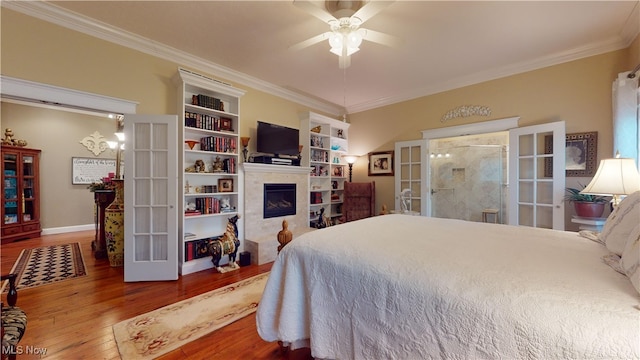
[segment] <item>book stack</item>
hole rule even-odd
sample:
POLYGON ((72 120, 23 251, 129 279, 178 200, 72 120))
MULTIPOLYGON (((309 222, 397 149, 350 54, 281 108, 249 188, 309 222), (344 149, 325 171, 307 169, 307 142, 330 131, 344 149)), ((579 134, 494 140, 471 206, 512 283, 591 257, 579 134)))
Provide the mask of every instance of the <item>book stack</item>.
POLYGON ((200 211, 201 214, 215 214, 220 213, 221 209, 220 208, 220 200, 216 198, 210 197, 204 197, 202 198, 196 198, 195 201, 196 211, 200 211))
POLYGON ((226 153, 231 153, 235 154, 237 147, 237 139, 217 136, 209 136, 200 138, 200 148, 202 151, 206 151, 226 153))
POLYGON ((192 105, 194 105, 220 111, 224 111, 224 105, 221 99, 205 95, 200 94, 192 96, 192 105))

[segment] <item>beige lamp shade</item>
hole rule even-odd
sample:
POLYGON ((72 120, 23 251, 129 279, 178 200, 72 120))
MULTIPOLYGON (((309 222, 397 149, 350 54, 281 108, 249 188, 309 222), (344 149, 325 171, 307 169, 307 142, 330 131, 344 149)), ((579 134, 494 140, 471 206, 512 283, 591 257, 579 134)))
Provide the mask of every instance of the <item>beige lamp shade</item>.
POLYGON ((358 157, 357 155, 344 155, 342 156, 348 164, 353 164, 357 161, 358 157))
POLYGON ((580 193, 599 195, 628 195, 640 189, 640 176, 634 159, 630 158, 613 158, 601 160, 599 166, 595 175, 591 181, 580 193))

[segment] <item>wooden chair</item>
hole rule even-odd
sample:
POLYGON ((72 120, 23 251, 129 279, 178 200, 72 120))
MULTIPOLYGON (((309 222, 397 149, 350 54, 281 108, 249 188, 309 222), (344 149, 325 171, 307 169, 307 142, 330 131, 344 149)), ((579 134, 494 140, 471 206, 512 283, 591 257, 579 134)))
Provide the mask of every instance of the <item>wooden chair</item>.
POLYGON ((374 216, 375 214, 375 182, 370 182, 359 183, 349 182, 344 182, 344 198, 342 208, 343 215, 342 222, 348 222, 374 216))
POLYGON ((17 354, 18 344, 25 332, 26 328, 27 318, 26 314, 23 310, 16 306, 18 294, 15 282, 17 274, 9 274, 0 276, 1 281, 9 280, 9 290, 6 297, 8 306, 2 303, 1 310, 1 322, 2 344, 2 359, 8 359, 12 360, 16 359, 17 354))

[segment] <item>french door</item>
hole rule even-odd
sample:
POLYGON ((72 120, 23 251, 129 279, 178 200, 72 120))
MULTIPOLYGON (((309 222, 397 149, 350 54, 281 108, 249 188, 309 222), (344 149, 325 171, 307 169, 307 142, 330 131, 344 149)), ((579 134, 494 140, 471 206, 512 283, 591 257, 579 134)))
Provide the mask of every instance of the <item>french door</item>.
POLYGON ((178 276, 178 242, 177 223, 178 205, 177 186, 178 182, 177 159, 177 115, 125 115, 125 222, 124 281, 143 281, 176 280, 178 276))
POLYGON ((410 191, 410 197, 407 203, 407 210, 418 213, 425 213, 423 207, 425 203, 422 191, 422 179, 424 178, 423 169, 424 163, 422 156, 425 140, 416 140, 412 141, 395 142, 394 162, 395 166, 394 170, 396 178, 395 181, 395 210, 398 211, 402 208, 400 204, 401 199, 400 194, 408 188, 410 191))
POLYGON ((544 124, 513 129, 509 131, 510 152, 509 157, 509 224, 564 230, 564 204, 563 200, 565 185, 565 121, 544 124))

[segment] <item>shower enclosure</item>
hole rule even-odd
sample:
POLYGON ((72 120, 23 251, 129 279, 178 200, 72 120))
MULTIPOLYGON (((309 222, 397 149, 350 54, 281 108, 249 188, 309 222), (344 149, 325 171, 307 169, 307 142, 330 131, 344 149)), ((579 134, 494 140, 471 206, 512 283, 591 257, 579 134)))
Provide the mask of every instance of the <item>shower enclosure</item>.
POLYGON ((431 217, 462 219, 470 221, 482 221, 502 223, 507 223, 506 214, 508 147, 508 132, 456 137, 452 138, 430 140, 429 144, 431 197, 431 217))

